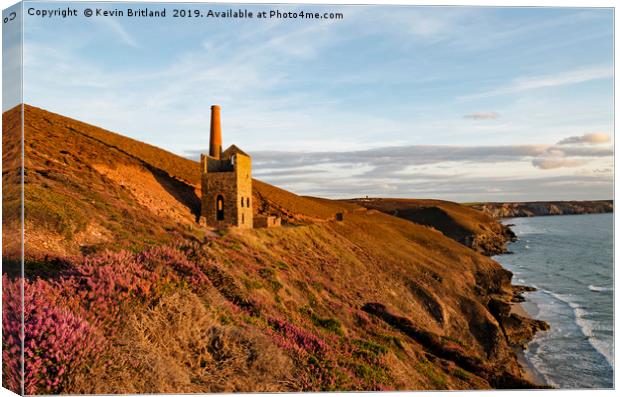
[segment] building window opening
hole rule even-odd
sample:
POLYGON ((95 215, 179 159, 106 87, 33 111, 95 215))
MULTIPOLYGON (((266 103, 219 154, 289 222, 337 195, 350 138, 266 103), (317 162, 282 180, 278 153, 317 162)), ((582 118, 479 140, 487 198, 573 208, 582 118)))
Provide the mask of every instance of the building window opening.
POLYGON ((245 198, 241 197, 241 206, 243 209, 244 205, 244 199, 245 198))
POLYGON ((241 223, 244 224, 244 214, 242 214, 241 223))
POLYGON ((224 220, 224 202, 223 197, 222 195, 218 195, 216 201, 216 218, 219 222, 220 221, 224 220))
POLYGON ((250 208, 248 207, 250 207, 250 199, 248 196, 246 199, 246 207, 250 208))

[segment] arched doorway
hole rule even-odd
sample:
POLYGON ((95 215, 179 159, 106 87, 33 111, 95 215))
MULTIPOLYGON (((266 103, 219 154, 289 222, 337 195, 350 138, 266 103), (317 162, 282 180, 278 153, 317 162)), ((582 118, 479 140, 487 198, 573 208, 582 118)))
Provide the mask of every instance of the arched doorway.
POLYGON ((222 195, 218 195, 216 201, 216 218, 219 222, 220 221, 224 220, 224 200, 222 195))

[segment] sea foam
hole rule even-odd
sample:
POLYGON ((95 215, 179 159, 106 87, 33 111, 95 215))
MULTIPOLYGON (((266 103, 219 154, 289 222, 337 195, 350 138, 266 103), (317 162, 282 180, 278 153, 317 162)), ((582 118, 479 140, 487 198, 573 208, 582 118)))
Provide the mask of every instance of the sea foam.
POLYGON ((609 343, 596 337, 595 336, 593 331, 596 327, 596 323, 588 319, 589 315, 587 311, 580 305, 572 300, 570 295, 556 293, 546 290, 541 291, 568 305, 572 309, 575 318, 575 322, 592 347, 601 354, 612 367, 614 366, 613 343, 609 343))
POLYGON ((613 289, 608 287, 604 287, 592 285, 589 285, 588 288, 590 291, 597 292, 613 292, 613 289))

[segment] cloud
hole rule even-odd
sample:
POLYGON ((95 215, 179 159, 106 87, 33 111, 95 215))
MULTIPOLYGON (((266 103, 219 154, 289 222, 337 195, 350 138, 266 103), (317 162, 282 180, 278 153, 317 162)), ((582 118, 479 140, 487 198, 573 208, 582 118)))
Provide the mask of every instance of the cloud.
POLYGON ((105 18, 94 18, 94 20, 102 24, 107 26, 112 32, 116 34, 121 41, 127 45, 135 48, 139 48, 140 46, 133 36, 127 32, 127 31, 121 24, 117 19, 109 18, 103 17, 105 18))
MULTIPOLYGON (((358 169, 358 174, 367 177, 387 177, 399 179, 405 175, 398 175, 409 167, 431 166, 438 167, 448 164, 450 168, 457 164, 477 164, 530 162, 534 167, 545 170, 558 168, 577 167, 585 164, 590 160, 613 158, 613 147, 558 147, 554 145, 509 145, 487 146, 424 145, 384 147, 364 150, 299 152, 295 151, 252 151, 253 163, 258 173, 265 176, 288 177, 320 173, 322 178, 329 178, 328 167, 332 174, 341 172, 345 169, 358 169)), ((184 153, 191 158, 197 159, 206 149, 185 151, 184 153)))
MULTIPOLYGON (((252 153, 254 166, 272 169, 295 169, 304 167, 331 164, 359 166, 363 164, 375 167, 385 166, 390 170, 395 170, 414 165, 429 165, 447 162, 474 162, 479 163, 516 161, 545 154, 549 145, 481 146, 416 145, 411 146, 389 147, 384 147, 372 149, 341 152, 335 151, 316 152, 276 151, 256 151, 252 153)), ((186 152, 191 158, 197 158, 205 149, 186 152)))
POLYGON ((373 197, 396 197, 436 198, 463 202, 474 201, 513 201, 587 199, 608 199, 613 196, 613 174, 581 174, 528 176, 524 175, 514 176, 472 175, 466 173, 459 173, 448 175, 433 173, 412 172, 399 178, 358 176, 331 178, 310 174, 305 177, 295 176, 291 178, 282 178, 272 179, 266 175, 259 177, 263 181, 274 184, 298 194, 337 198, 361 197, 367 195, 373 197))
MULTIPOLYGON (((254 175, 260 179, 300 194, 334 197, 373 196, 408 197, 434 197, 460 201, 495 200, 573 199, 606 198, 610 197, 613 174, 592 171, 599 169, 611 169, 614 150, 610 147, 538 145, 469 146, 447 145, 410 145, 346 151, 252 151, 254 175), (583 166, 592 163, 590 169, 583 166)), ((187 153, 196 158, 200 150, 187 153)))
POLYGON ((600 133, 589 133, 579 136, 573 136, 566 138, 562 140, 557 143, 559 145, 584 144, 600 144, 610 142, 610 137, 608 134, 600 133))
POLYGON ((590 68, 585 68, 546 75, 532 76, 519 78, 504 86, 475 94, 463 96, 459 99, 474 99, 516 93, 543 88, 571 85, 595 80, 613 78, 613 68, 605 67, 592 67, 590 68))
POLYGON ((499 114, 495 112, 475 112, 473 113, 462 116, 466 119, 479 120, 493 120, 499 118, 499 114))
POLYGON ((556 157, 538 158, 532 161, 532 163, 535 167, 546 170, 550 169, 565 168, 578 167, 583 165, 587 162, 585 160, 573 159, 566 158, 560 156, 556 157))
POLYGON ((609 157, 613 157, 613 148, 610 146, 603 147, 579 146, 571 146, 585 143, 588 144, 600 144, 609 142, 610 138, 607 134, 593 133, 577 136, 572 136, 561 140, 555 145, 550 147, 540 156, 532 160, 532 165, 540 169, 546 170, 562 168, 570 168, 579 167, 587 163, 589 159, 609 157))

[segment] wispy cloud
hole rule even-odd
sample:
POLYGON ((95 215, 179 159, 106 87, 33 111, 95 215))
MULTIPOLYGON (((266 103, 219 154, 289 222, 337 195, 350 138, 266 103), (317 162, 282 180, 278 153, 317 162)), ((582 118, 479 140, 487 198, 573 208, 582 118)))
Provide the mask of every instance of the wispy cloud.
POLYGON ((476 112, 462 116, 466 119, 479 120, 494 120, 498 118, 499 118, 499 114, 495 112, 476 112))
MULTIPOLYGON (((256 151, 252 153, 255 177, 302 194, 348 197, 360 195, 419 196, 426 194, 456 200, 477 197, 504 199, 517 197, 531 199, 536 189, 545 188, 539 195, 548 194, 553 185, 563 186, 554 193, 562 192, 564 188, 576 189, 579 183, 592 188, 591 193, 599 197, 607 197, 613 172, 611 166, 613 159, 613 148, 609 145, 547 145, 458 146, 454 145, 415 145, 395 147, 384 147, 366 150, 309 152, 287 151, 256 151), (532 181, 533 185, 527 191, 526 180, 532 181), (607 170, 600 173, 594 170, 607 170)), ((186 153, 195 159, 200 150, 186 153)))
POLYGON ((135 48, 140 48, 140 46, 134 37, 130 34, 128 32, 117 19, 105 17, 106 18, 94 18, 94 20, 100 23, 108 28, 125 44, 135 48))
MULTIPOLYGON (((581 166, 594 159, 609 159, 613 157, 613 149, 609 147, 590 147, 558 149, 556 145, 517 145, 495 146, 458 146, 436 145, 413 145, 415 146, 390 147, 344 152, 306 152, 260 151, 252 153, 256 170, 260 174, 273 177, 314 174, 321 173, 323 178, 329 178, 325 167, 334 169, 346 167, 358 169, 365 177, 383 177, 387 176, 401 178, 397 174, 410 167, 445 165, 459 169, 454 164, 510 163, 528 161, 535 167, 543 170, 581 166)), ((194 159, 205 150, 197 150, 186 153, 194 159)))
MULTIPOLYGON (((368 165, 373 167, 386 166, 391 170, 396 170, 415 165, 431 165, 446 162, 469 162, 484 163, 516 161, 541 155, 545 153, 549 145, 481 146, 418 145, 411 146, 387 147, 366 150, 348 151, 344 152, 338 151, 312 152, 258 151, 252 152, 253 162, 257 169, 263 168, 274 169, 290 169, 328 164, 351 165, 358 167, 362 165, 368 165)), ((197 158, 204 150, 186 152, 191 158, 197 158)))
POLYGON ((572 136, 564 139, 558 142, 558 145, 584 144, 600 144, 610 142, 610 135, 603 133, 589 133, 579 136, 572 136))
POLYGON ((566 158, 562 156, 553 156, 547 157, 539 158, 532 160, 532 164, 536 167, 544 170, 562 168, 567 168, 578 167, 586 164, 586 160, 574 159, 566 158))
POLYGON ((613 77, 613 68, 605 67, 593 67, 591 68, 585 68, 553 74, 525 77, 519 78, 506 85, 493 89, 473 94, 460 97, 460 99, 475 99, 517 93, 537 89, 577 84, 595 80, 605 79, 613 77))

